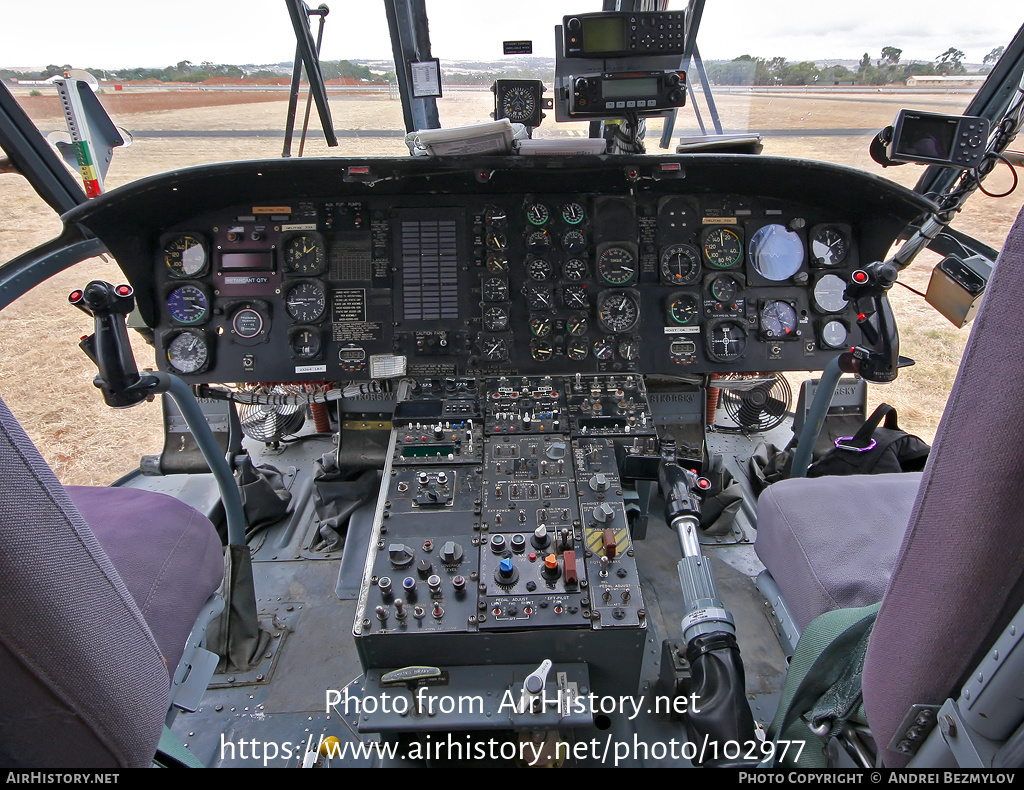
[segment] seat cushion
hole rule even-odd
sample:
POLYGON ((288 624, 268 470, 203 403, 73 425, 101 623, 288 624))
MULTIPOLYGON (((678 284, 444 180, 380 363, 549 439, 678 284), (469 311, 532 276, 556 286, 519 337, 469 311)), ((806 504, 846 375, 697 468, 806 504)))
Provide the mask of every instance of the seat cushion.
POLYGON ((203 605, 221 583, 224 564, 221 542, 213 524, 199 512, 171 496, 139 489, 68 486, 67 492, 113 564, 144 617, 172 673, 183 653, 185 643, 203 605))
POLYGON ((784 480, 768 487, 759 498, 755 551, 779 586, 801 630, 817 616, 832 609, 866 606, 882 600, 906 529, 921 480, 921 473, 880 475, 833 476, 784 480))

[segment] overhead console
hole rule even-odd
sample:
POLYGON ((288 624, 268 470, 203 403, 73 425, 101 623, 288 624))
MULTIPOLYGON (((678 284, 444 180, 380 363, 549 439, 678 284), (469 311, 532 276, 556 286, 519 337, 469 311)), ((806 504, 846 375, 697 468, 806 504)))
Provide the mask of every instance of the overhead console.
MULTIPOLYGON (((886 182, 843 168, 758 157, 679 157, 482 160, 485 166, 381 159, 361 165, 321 159, 337 178, 310 171, 307 179, 251 172, 251 162, 225 167, 230 183, 202 192, 203 177, 169 191, 158 215, 173 221, 144 236, 148 253, 144 256, 118 254, 138 293, 143 314, 154 328, 158 365, 196 382, 317 381, 398 376, 635 373, 664 374, 819 369, 839 350, 859 341, 858 308, 843 295, 858 268, 884 254, 900 227, 919 211, 925 201, 886 182), (891 205, 892 226, 879 227, 878 202, 891 205), (191 211, 180 202, 182 190, 195 193, 191 211)), ((262 163, 264 171, 280 170, 280 163, 262 163)))

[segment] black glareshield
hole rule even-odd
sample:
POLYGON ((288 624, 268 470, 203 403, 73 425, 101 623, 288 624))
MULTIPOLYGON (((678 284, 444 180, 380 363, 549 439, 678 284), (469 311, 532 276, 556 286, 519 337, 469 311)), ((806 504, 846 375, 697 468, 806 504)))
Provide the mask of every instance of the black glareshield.
POLYGON ((126 408, 142 402, 152 394, 155 382, 152 376, 140 376, 127 334, 126 316, 135 308, 132 288, 127 285, 115 286, 99 280, 91 282, 83 289, 72 292, 68 301, 94 318, 94 333, 81 341, 80 346, 97 366, 99 373, 93 383, 101 390, 107 405, 116 408, 126 408))

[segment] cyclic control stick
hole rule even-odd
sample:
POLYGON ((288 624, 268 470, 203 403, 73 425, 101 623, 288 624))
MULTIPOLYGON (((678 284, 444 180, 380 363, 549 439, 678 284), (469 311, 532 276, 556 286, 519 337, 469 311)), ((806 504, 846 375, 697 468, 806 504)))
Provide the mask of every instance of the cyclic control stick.
POLYGON ((686 656, 691 668, 691 692, 695 703, 686 715, 693 738, 719 744, 714 757, 706 761, 706 765, 737 767, 748 763, 723 757, 727 742, 749 743, 755 739, 755 725, 745 694, 745 676, 735 634, 734 619, 721 600, 709 561, 702 553, 698 535, 700 508, 699 492, 709 490, 710 482, 676 463, 674 443, 664 443, 658 479, 666 502, 666 522, 677 532, 683 556, 677 565, 686 615, 682 619, 682 631, 686 646, 686 656))

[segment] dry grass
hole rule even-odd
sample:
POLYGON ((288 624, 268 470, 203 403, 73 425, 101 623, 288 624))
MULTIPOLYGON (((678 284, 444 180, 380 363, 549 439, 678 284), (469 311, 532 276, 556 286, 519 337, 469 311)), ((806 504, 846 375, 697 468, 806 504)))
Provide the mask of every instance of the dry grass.
MULTIPOLYGON (((91 382, 96 370, 76 345, 80 336, 90 330, 89 319, 66 304, 66 293, 96 277, 116 281, 124 279, 114 263, 92 259, 49 279, 0 314, 0 392, 64 483, 102 485, 135 468, 141 454, 159 452, 161 434, 159 408, 155 403, 116 413, 105 406, 91 382)), ((918 297, 897 286, 891 297, 900 324, 903 354, 919 360, 892 385, 871 388, 871 402, 885 400, 898 408, 904 428, 931 440, 967 340, 967 330, 957 330, 918 297)), ((908 96, 810 94, 797 96, 728 94, 718 103, 725 127, 766 129, 875 128, 888 124, 902 105, 959 113, 967 97, 932 94, 908 96)), ((101 95, 119 125, 134 131, 169 129, 279 129, 285 116, 284 94, 258 94, 258 100, 240 103, 238 94, 220 93, 167 95, 162 105, 152 94, 101 95)), ((166 170, 209 162, 280 156, 280 141, 266 138, 140 138, 129 148, 117 152, 108 180, 108 188, 166 170)), ((5 261, 57 235, 61 223, 19 176, 3 175, 0 179, 0 261, 5 261)), ((843 137, 775 137, 766 141, 765 154, 824 159, 865 169, 912 187, 922 170, 912 165, 884 171, 869 159, 865 136, 843 137)), ((998 248, 1024 199, 1024 189, 1005 200, 975 196, 955 226, 998 248)), ((336 127, 343 129, 401 128, 400 104, 382 98, 331 97, 336 127)), ((407 154, 400 138, 342 138, 338 148, 330 149, 316 139, 307 144, 306 155, 374 156, 407 154)), ((451 93, 439 102, 440 116, 447 127, 488 120, 490 93, 451 93)), ((64 127, 55 98, 35 96, 27 109, 43 131, 64 127)), ((923 254, 902 279, 919 290, 924 290, 935 258, 923 254)), ((585 124, 555 125, 549 120, 539 132, 585 134, 585 124)), ((135 338, 136 355, 142 364, 152 363, 151 349, 135 338)), ((661 122, 648 126, 649 147, 655 152, 661 122)), ((676 128, 677 136, 696 128, 687 113, 676 128)))

